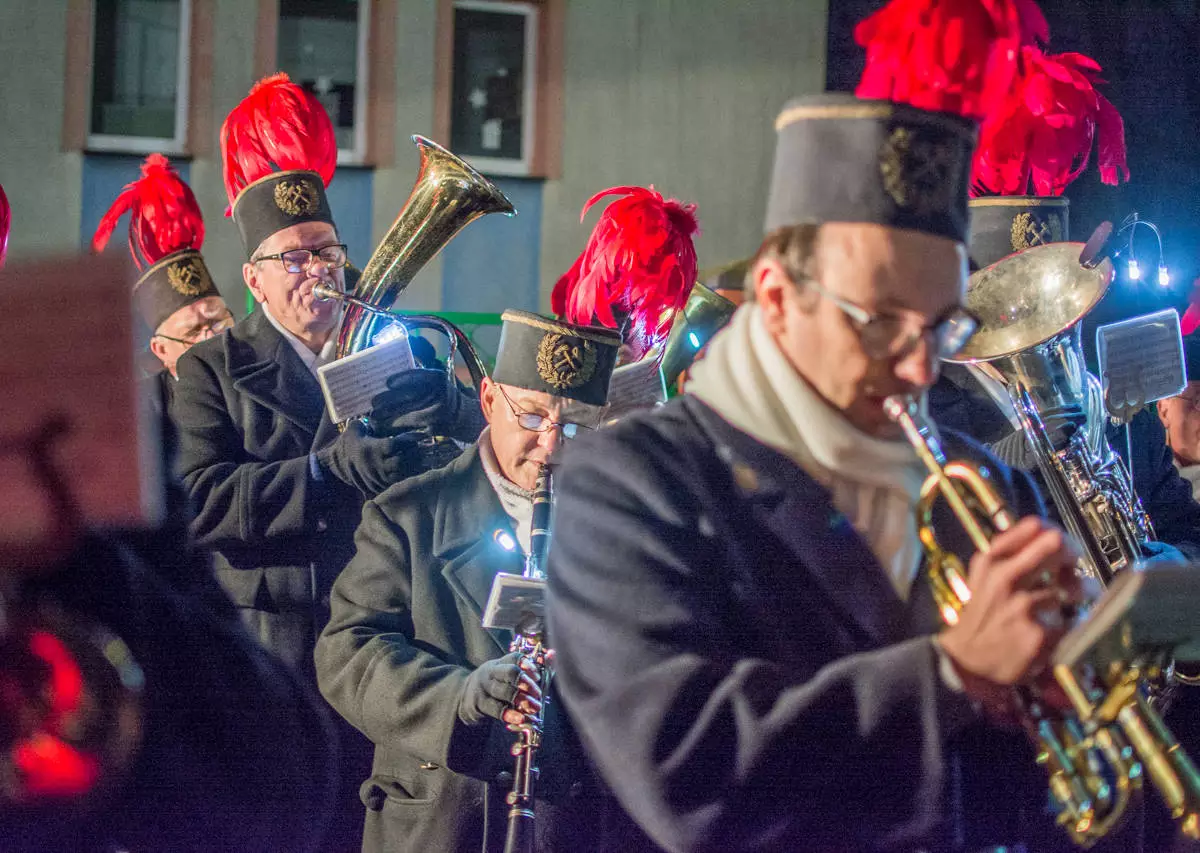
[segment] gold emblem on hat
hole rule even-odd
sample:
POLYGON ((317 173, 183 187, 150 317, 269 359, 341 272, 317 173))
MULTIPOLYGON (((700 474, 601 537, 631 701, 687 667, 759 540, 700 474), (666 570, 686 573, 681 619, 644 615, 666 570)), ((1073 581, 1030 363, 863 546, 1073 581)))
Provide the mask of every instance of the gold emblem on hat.
POLYGON ((278 208, 287 215, 294 217, 309 216, 317 212, 320 206, 320 194, 312 180, 305 178, 284 179, 276 183, 274 191, 274 200, 278 208))
POLYGON ((879 166, 885 190, 897 205, 911 210, 919 216, 949 210, 962 165, 963 150, 956 140, 931 136, 909 127, 896 127, 882 146, 879 155, 879 166))
POLYGON ((591 379, 595 372, 598 351, 593 343, 585 339, 565 336, 557 333, 545 334, 539 345, 536 361, 539 376, 552 387, 558 390, 572 389, 582 385, 591 379))
POLYGON ((1061 241, 1065 238, 1062 218, 1057 213, 1048 213, 1043 220, 1028 212, 1021 212, 1014 217, 1011 228, 1011 246, 1014 251, 1020 251, 1035 246, 1061 241))
POLYGON ((206 269, 195 258, 183 258, 168 264, 166 271, 167 279, 172 289, 184 296, 197 296, 207 291, 211 284, 206 269))

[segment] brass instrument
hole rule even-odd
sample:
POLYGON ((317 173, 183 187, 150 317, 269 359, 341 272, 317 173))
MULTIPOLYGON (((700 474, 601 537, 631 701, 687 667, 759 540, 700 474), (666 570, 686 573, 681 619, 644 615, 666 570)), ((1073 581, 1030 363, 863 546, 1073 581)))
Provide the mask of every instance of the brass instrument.
POLYGON ((966 305, 979 319, 980 327, 961 352, 948 361, 968 364, 974 372, 1000 384, 1007 392, 1020 425, 1032 449, 1047 490, 1066 528, 1083 548, 1083 570, 1104 584, 1143 557, 1142 543, 1154 539, 1152 526, 1133 487, 1127 467, 1105 440, 1103 398, 1098 380, 1086 370, 1081 342, 1081 319, 1100 301, 1111 282, 1113 271, 1109 260, 1087 269, 1079 261, 1083 243, 1051 243, 1021 251, 970 275, 966 305), (1068 436, 1054 440, 1043 424, 1044 413, 1071 409, 1083 413, 1082 423, 1068 436))
POLYGON ((336 299, 348 305, 338 336, 336 358, 343 358, 370 346, 383 325, 401 321, 406 327, 434 329, 446 335, 450 347, 446 363, 447 384, 456 388, 455 355, 461 353, 477 390, 487 372, 466 335, 450 322, 430 314, 395 315, 390 309, 421 268, 465 226, 486 213, 515 214, 515 209, 502 191, 460 158, 428 139, 413 135, 421 156, 421 165, 416 182, 404 206, 362 271, 353 294, 344 293, 332 286, 318 283, 313 292, 319 299, 336 299))
MULTIPOLYGON (((542 709, 532 722, 508 728, 518 733, 518 739, 510 750, 516 761, 513 777, 513 787, 505 800, 510 807, 504 853, 536 853, 535 785, 537 778, 537 753, 541 746, 542 724, 549 695, 551 672, 546 660, 548 649, 545 645, 544 624, 540 618, 527 618, 524 623, 516 625, 510 651, 519 653, 534 665, 541 693, 542 709)), ((550 520, 552 501, 552 474, 550 465, 544 463, 540 468, 534 491, 529 552, 526 558, 524 578, 543 580, 546 576, 545 564, 550 542, 550 520)))
POLYGON ((695 283, 683 308, 676 316, 664 347, 661 362, 662 374, 669 386, 674 386, 680 376, 691 366, 699 352, 723 326, 729 322, 737 306, 732 302, 701 283, 695 283))
MULTIPOLYGON (((1038 762, 1045 767, 1058 821, 1078 846, 1089 848, 1119 825, 1142 784, 1143 771, 1149 776, 1186 836, 1200 838, 1200 775, 1144 695, 1142 680, 1146 674, 1136 665, 1110 667, 1105 673, 1086 672, 1082 678, 1066 666, 1056 666, 1053 674, 1072 704, 1073 713, 1058 715, 1045 706, 1032 686, 1015 687, 1014 696, 1024 729, 1038 749, 1038 762)), ((992 538, 1016 521, 983 468, 961 461, 947 462, 935 430, 912 399, 892 397, 886 401, 887 413, 901 428, 930 473, 922 488, 917 510, 918 533, 926 552, 931 589, 944 621, 953 626, 971 597, 962 561, 939 545, 931 520, 936 499, 943 497, 977 549, 986 554, 992 538)))
POLYGON ((385 313, 425 264, 431 259, 465 226, 479 217, 491 213, 515 214, 515 209, 502 191, 463 160, 435 143, 420 136, 412 136, 420 151, 421 163, 416 182, 403 208, 364 268, 339 332, 336 357, 341 358, 364 349, 371 344, 380 319, 378 313, 364 308, 364 303, 385 313))

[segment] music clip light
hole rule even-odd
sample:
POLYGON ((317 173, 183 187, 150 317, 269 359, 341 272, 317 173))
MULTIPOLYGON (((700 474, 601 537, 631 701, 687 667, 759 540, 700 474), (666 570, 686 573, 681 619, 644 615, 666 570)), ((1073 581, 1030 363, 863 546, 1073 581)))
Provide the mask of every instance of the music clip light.
POLYGON ((390 322, 372 338, 372 344, 375 345, 390 342, 402 338, 407 338, 408 334, 407 330, 401 322, 390 322))
POLYGON ((1137 281, 1141 278, 1141 273, 1138 261, 1134 258, 1130 258, 1128 262, 1128 278, 1133 281, 1137 281))
POLYGON ((1170 285, 1171 281, 1168 269, 1165 265, 1159 265, 1158 272, 1158 282, 1160 286, 1167 287, 1170 285))
POLYGON ((511 534, 502 529, 497 529, 493 535, 494 541, 503 549, 510 552, 516 549, 517 543, 511 534))

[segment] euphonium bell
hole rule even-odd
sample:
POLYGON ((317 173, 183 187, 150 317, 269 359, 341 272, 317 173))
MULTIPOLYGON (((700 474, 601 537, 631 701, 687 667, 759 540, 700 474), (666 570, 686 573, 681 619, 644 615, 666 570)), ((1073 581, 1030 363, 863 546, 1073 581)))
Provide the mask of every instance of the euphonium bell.
MULTIPOLYGON (((409 197, 393 224, 365 266, 353 297, 386 313, 419 271, 431 259, 465 226, 479 217, 491 213, 515 214, 515 209, 502 191, 463 160, 435 143, 420 136, 412 136, 421 153, 420 171, 409 197)), ((364 309, 356 303, 349 306, 338 337, 337 357, 341 358, 364 349, 371 344, 378 321, 377 314, 364 309)))

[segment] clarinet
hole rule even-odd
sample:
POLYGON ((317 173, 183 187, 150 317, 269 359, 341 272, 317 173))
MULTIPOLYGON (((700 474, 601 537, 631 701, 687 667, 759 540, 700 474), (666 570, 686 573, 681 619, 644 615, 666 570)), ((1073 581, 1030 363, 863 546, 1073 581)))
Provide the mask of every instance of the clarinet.
MULTIPOLYGON (((544 644, 544 624, 538 618, 516 628, 510 651, 518 652, 534 664, 541 693, 542 709, 533 721, 508 728, 518 733, 518 739, 510 749, 515 761, 513 788, 505 799, 510 807, 504 853, 536 853, 536 830, 534 789, 538 774, 537 752, 541 745, 542 725, 548 696, 551 673, 546 664, 546 648, 544 644)), ((544 579, 546 558, 550 542, 550 519, 552 495, 552 481, 550 465, 542 464, 534 491, 531 525, 530 547, 526 558, 524 576, 528 578, 544 579)))

